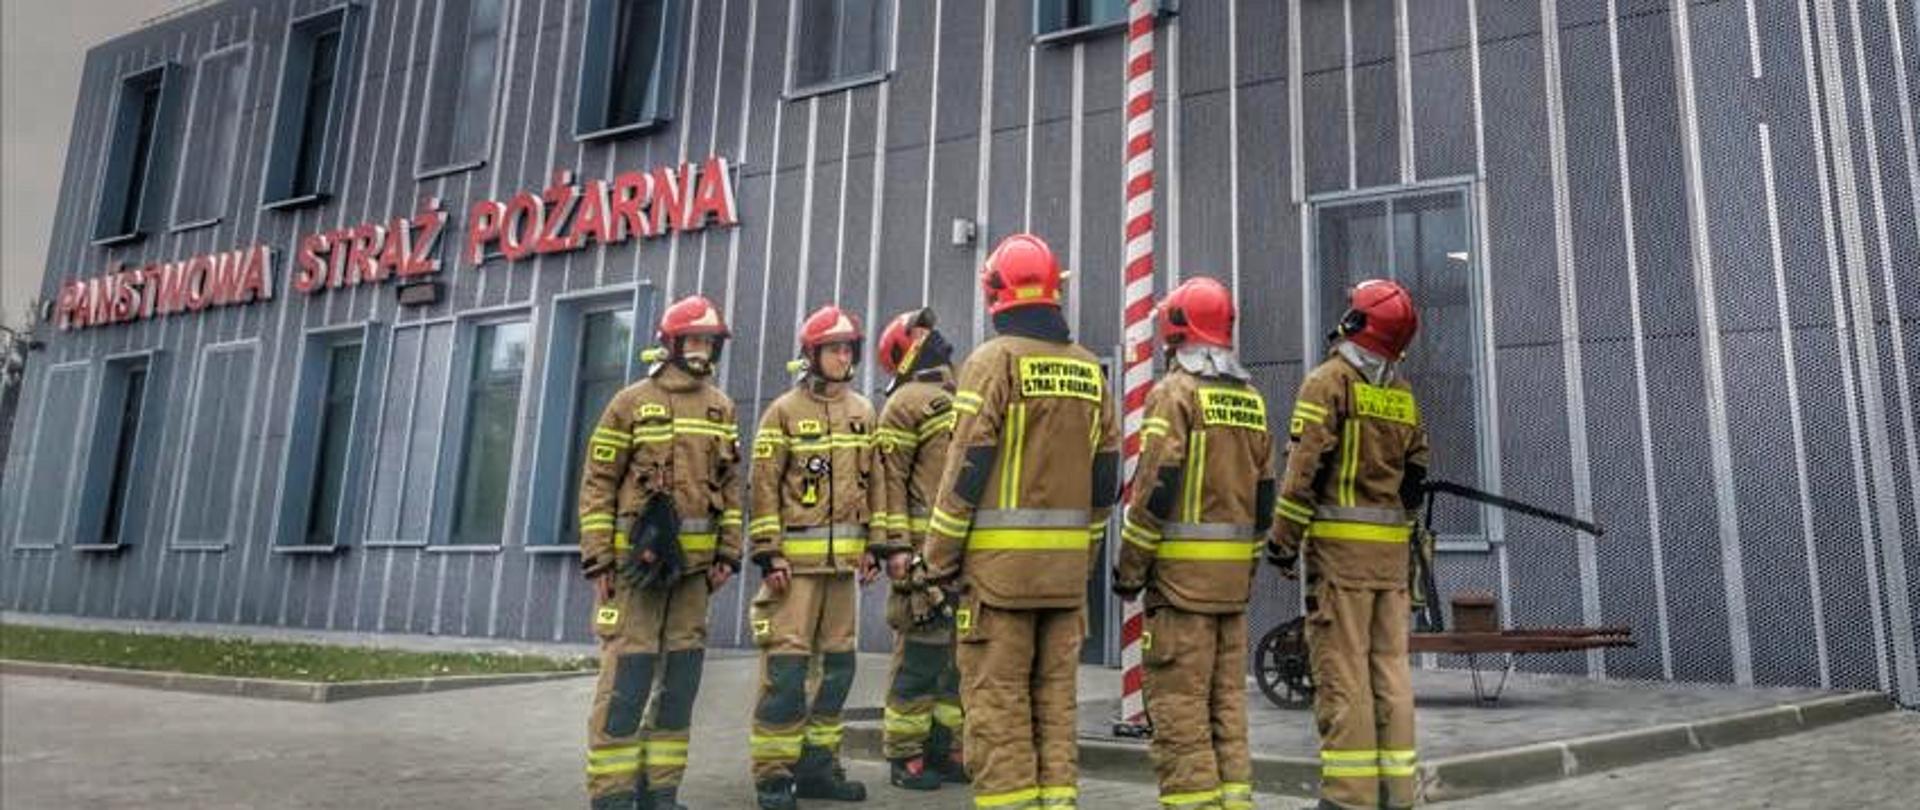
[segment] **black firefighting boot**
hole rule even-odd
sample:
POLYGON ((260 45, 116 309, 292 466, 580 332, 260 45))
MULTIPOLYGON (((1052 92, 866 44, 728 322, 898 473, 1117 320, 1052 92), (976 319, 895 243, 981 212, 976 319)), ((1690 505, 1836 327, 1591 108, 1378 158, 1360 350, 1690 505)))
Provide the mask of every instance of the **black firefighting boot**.
POLYGON ((786 776, 773 779, 761 781, 756 784, 756 797, 759 810, 796 810, 797 804, 794 794, 794 781, 786 776))
POLYGON ((799 760, 792 768, 795 781, 795 795, 799 798, 855 802, 863 802, 866 798, 866 790, 863 783, 847 780, 843 769, 832 754, 824 748, 806 745, 799 760))
POLYGON ((671 788, 660 788, 654 789, 642 795, 640 801, 639 810, 689 810, 677 802, 677 787, 671 788))
POLYGON ((646 805, 636 799, 636 794, 624 792, 592 798, 590 805, 590 810, 645 810, 646 805))
POLYGON ((970 782, 966 772, 963 758, 958 751, 954 750, 954 740, 951 729, 937 725, 932 730, 925 749, 928 768, 940 774, 944 782, 950 784, 966 784, 970 782))
POLYGON ((936 791, 943 782, 941 772, 929 766, 929 761, 924 755, 890 760, 890 782, 893 786, 916 791, 936 791))

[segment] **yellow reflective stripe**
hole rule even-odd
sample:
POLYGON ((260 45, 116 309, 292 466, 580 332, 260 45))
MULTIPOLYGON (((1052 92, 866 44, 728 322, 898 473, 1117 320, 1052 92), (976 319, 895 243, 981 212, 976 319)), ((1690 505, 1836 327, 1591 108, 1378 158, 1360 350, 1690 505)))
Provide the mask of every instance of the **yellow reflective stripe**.
POLYGON ((641 763, 641 746, 634 745, 614 748, 592 749, 588 750, 586 772, 590 775, 607 775, 633 773, 639 770, 641 763))
POLYGON ((730 509, 723 512, 717 522, 717 525, 723 528, 732 528, 741 526, 743 521, 743 516, 741 510, 735 509, 730 509))
POLYGON ((1189 561, 1247 562, 1258 556, 1258 545, 1250 541, 1192 541, 1171 540, 1160 543, 1155 554, 1161 559, 1189 561))
POLYGON ((1123 521, 1121 534, 1122 539, 1149 552, 1154 551, 1161 538, 1161 533, 1133 522, 1130 516, 1123 521))
POLYGON ((929 418, 920 423, 917 429, 917 439, 924 440, 941 432, 950 431, 957 421, 957 415, 951 411, 929 418))
POLYGON ((966 536, 968 551, 1083 551, 1088 548, 1090 539, 1085 531, 1077 528, 1065 529, 1033 528, 1002 528, 998 529, 976 529, 966 536))
POLYGON ((1380 769, 1378 765, 1354 765, 1350 766, 1323 766, 1321 772, 1323 778, 1372 778, 1380 776, 1380 769))
POLYGON ((1159 802, 1163 805, 1171 807, 1184 807, 1190 805, 1200 805, 1219 801, 1222 794, 1219 789, 1212 790, 1172 794, 1166 794, 1159 797, 1159 802))
POLYGON ((1077 800, 1077 786, 1042 786, 1038 788, 1037 795, 1038 800, 1042 806, 1057 805, 1072 806, 1077 800))
POLYGON ((1200 522, 1206 460, 1207 433, 1196 431, 1189 434, 1187 468, 1183 476, 1184 496, 1184 520, 1191 522, 1200 522))
POLYGON ((1275 510, 1278 515, 1285 517, 1297 523, 1305 524, 1311 522, 1314 512, 1312 507, 1282 496, 1276 500, 1275 510))
POLYGON ((926 532, 930 526, 930 520, 928 517, 916 516, 909 516, 907 519, 907 529, 911 532, 918 534, 926 532))
POLYGON ((717 547, 717 535, 713 533, 684 533, 679 536, 679 541, 682 551, 696 553, 714 551, 717 547))
POLYGON ((890 442, 892 447, 911 449, 917 447, 920 438, 917 434, 897 428, 884 427, 876 429, 875 438, 886 448, 890 442))
POLYGON ((1222 784, 1220 790, 1223 803, 1230 808, 1252 808, 1252 785, 1248 783, 1227 782, 1222 784))
POLYGON ((747 525, 747 532, 753 535, 776 534, 782 531, 782 524, 779 516, 765 516, 767 517, 756 518, 747 525))
POLYGON ((838 537, 830 539, 790 539, 782 542, 782 552, 789 556, 825 556, 829 554, 842 555, 857 553, 864 551, 867 542, 865 538, 845 537, 838 537))
POLYGON ((790 735, 750 735, 750 758, 759 761, 773 760, 780 761, 799 758, 805 742, 804 733, 790 735))
POLYGON ((1292 415, 1293 419, 1313 422, 1317 424, 1324 424, 1325 418, 1325 411, 1311 408, 1305 403, 1297 403, 1292 415))
POLYGON ((690 432, 707 433, 714 433, 729 438, 738 438, 738 426, 732 423, 721 422, 698 418, 675 418, 672 423, 674 428, 690 432))
POLYGON ((589 525, 603 523, 610 526, 614 523, 615 517, 612 513, 593 512, 579 514, 579 519, 583 528, 589 525))
POLYGON ((1343 426, 1342 455, 1342 467, 1338 481, 1338 499, 1341 506, 1355 506, 1355 480, 1358 474, 1360 433, 1358 420, 1350 420, 1343 426))
POLYGON ((1317 538, 1335 540, 1381 543, 1404 543, 1409 540, 1411 529, 1407 526, 1397 526, 1339 521, 1316 521, 1309 528, 1309 536, 1317 538))
POLYGON ((831 749, 839 746, 844 733, 844 726, 838 723, 809 726, 804 732, 804 742, 808 744, 831 749))
POLYGON ((956 702, 943 701, 936 703, 933 709, 933 718, 941 726, 951 730, 958 730, 964 727, 965 716, 962 706, 956 702))
POLYGON ((1414 765, 1394 766, 1378 765, 1379 775, 1386 777, 1405 777, 1417 775, 1418 768, 1414 765))
POLYGON ((953 405, 955 411, 971 415, 977 414, 985 402, 979 394, 971 391, 961 390, 955 394, 953 405))
POLYGON ((999 467, 1001 473, 999 507, 1003 509, 1013 509, 1018 507, 1021 478, 1021 459, 1024 453, 1024 435, 1026 427, 1026 403, 1015 403, 1009 407, 1006 424, 1007 431, 1002 443, 1002 454, 999 467))
POLYGON ((1382 777, 1402 777, 1415 775, 1417 771, 1417 751, 1412 749, 1381 749, 1378 753, 1378 761, 1382 777))
POLYGON ((1320 758, 1323 763, 1336 762, 1344 763, 1349 762, 1373 762, 1377 760, 1378 751, 1374 749, 1333 749, 1320 751, 1320 758))
POLYGON ((962 538, 966 536, 970 525, 968 521, 955 517, 936 508, 931 514, 929 521, 929 530, 954 538, 962 538))
POLYGON ((1329 414, 1328 409, 1318 404, 1309 401, 1301 400, 1295 402, 1295 412, 1307 412, 1323 418, 1329 414))
POLYGON ((1171 423, 1164 418, 1148 417, 1142 421, 1142 436, 1165 436, 1171 431, 1171 423))
POLYGON ((996 808, 1009 807, 1027 804, 1036 801, 1040 794, 1039 788, 1027 788, 1023 789, 995 794, 975 794, 975 808, 996 808))
POLYGON ((917 736, 929 734, 935 719, 931 712, 915 713, 911 714, 897 711, 889 707, 884 710, 883 729, 888 736, 910 735, 917 736))

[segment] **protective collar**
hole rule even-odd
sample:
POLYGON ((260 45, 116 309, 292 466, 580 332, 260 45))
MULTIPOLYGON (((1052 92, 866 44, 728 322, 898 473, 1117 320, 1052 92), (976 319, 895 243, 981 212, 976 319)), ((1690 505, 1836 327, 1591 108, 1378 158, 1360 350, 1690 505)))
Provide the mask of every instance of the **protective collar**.
POLYGON ((1172 354, 1171 361, 1190 373, 1207 378, 1231 378, 1245 382, 1250 379, 1250 374, 1240 363, 1232 350, 1218 347, 1197 345, 1178 348, 1172 354))

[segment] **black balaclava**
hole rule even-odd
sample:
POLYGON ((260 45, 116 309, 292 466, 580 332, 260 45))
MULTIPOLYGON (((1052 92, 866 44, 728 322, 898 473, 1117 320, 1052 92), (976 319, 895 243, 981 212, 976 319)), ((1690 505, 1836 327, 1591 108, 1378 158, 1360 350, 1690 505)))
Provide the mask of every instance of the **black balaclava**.
POLYGON ((1067 343, 1071 341, 1071 334, 1061 309, 1057 306, 1031 305, 1005 310, 992 316, 996 334, 1028 337, 1056 343, 1067 343))

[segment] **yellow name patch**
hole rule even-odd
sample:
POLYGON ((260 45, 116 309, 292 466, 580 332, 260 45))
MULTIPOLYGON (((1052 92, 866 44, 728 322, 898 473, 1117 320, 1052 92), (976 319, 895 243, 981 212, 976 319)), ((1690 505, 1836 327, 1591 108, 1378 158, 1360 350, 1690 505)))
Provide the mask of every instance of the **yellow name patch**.
POLYGON ((1419 414, 1417 405, 1411 392, 1399 389, 1379 387, 1357 382, 1353 386, 1354 413, 1359 416, 1379 419, 1411 425, 1419 425, 1419 414))
POLYGON ((1027 398, 1048 397, 1067 397, 1083 399, 1097 403, 1102 399, 1103 379, 1099 366, 1094 363, 1067 358, 1037 357, 1019 357, 1018 371, 1022 396, 1027 398))
POLYGON ((617 607, 609 606, 601 606, 596 613, 596 623, 599 625, 613 625, 619 623, 620 613, 617 607))
POLYGON ((802 419, 797 421, 795 431, 796 434, 802 436, 817 436, 825 432, 821 421, 812 419, 802 419))
POLYGON ((641 419, 645 419, 666 416, 670 413, 665 405, 658 403, 643 403, 639 409, 638 414, 641 419))
POLYGON ((1257 394, 1252 392, 1225 388, 1200 388, 1197 393, 1204 423, 1211 426, 1236 427, 1263 431, 1267 429, 1266 413, 1264 400, 1257 394))
POLYGON ((618 452, 616 448, 609 446, 596 444, 591 447, 591 455, 592 459, 598 462, 611 462, 615 460, 618 452))

